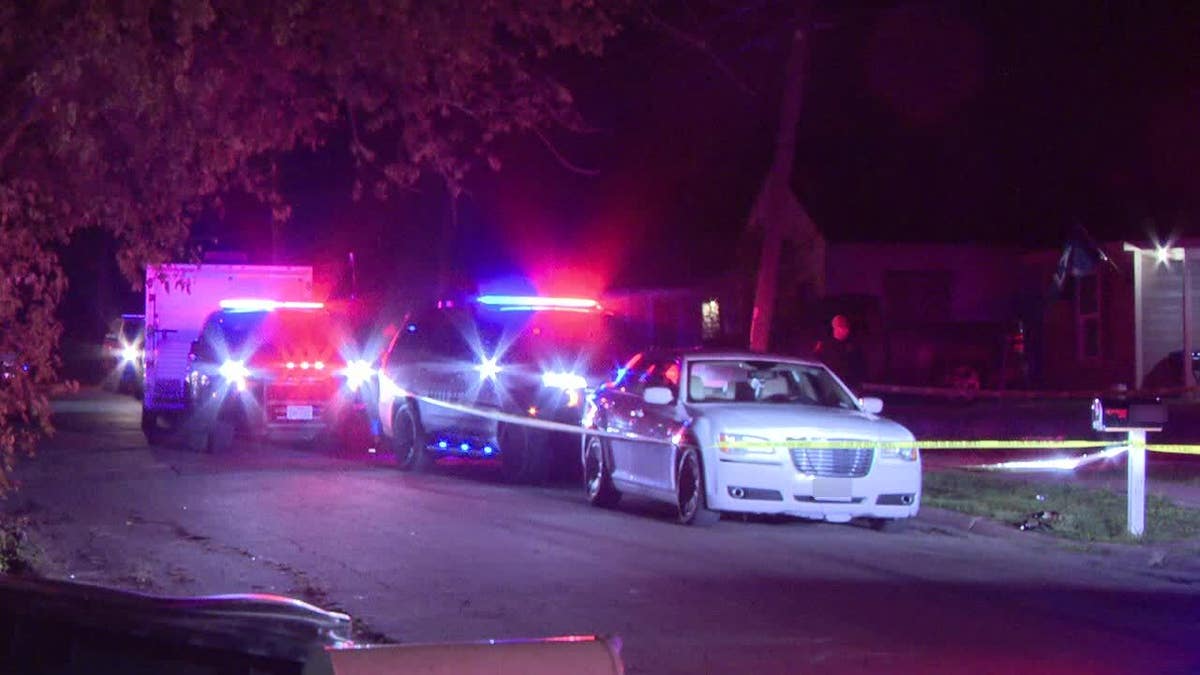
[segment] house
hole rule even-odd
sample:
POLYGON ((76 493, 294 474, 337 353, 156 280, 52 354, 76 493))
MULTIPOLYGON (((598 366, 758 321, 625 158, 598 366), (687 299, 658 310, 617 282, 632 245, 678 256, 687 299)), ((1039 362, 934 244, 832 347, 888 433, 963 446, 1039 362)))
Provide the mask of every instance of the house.
MULTIPOLYGON (((1096 245, 1107 260, 1076 244, 1066 248, 1023 249, 966 244, 830 242, 825 253, 825 297, 791 314, 781 311, 771 350, 799 353, 823 335, 830 317, 839 312, 850 316, 869 354, 871 380, 901 384, 944 385, 966 369, 984 388, 1104 389, 1119 383, 1134 387, 1177 386, 1184 383, 1183 343, 1194 344, 1198 329, 1195 303, 1200 291, 1200 243, 1169 248, 1113 242, 1096 245), (1192 311, 1184 311, 1184 278, 1192 311)), ((753 280, 732 274, 704 285, 670 289, 628 289, 606 295, 606 304, 635 318, 645 344, 678 345, 711 342, 747 344, 753 280)))
POLYGON ((1198 323, 1197 300, 1200 296, 1200 241, 1183 241, 1166 246, 1125 243, 1122 248, 1132 265, 1133 321, 1135 329, 1133 339, 1133 380, 1147 387, 1194 386, 1196 382, 1197 348, 1198 323))

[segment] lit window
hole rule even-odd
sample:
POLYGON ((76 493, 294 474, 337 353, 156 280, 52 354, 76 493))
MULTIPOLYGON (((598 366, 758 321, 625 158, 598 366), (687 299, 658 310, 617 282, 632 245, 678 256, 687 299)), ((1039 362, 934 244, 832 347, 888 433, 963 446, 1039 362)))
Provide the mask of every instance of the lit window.
POLYGON ((706 340, 712 339, 718 336, 721 332, 720 323, 720 309, 718 301, 714 298, 702 303, 702 337, 706 340))

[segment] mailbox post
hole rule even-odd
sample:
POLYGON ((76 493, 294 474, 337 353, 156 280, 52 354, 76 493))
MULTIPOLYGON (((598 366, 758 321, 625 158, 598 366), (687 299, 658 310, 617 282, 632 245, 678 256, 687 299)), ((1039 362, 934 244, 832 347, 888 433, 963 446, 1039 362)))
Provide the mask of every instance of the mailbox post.
POLYGON ((1092 404, 1093 429, 1103 432, 1125 432, 1127 436, 1127 520, 1129 533, 1135 537, 1143 537, 1145 526, 1145 511, 1146 433, 1161 431, 1167 417, 1166 407, 1159 398, 1132 400, 1122 398, 1110 399, 1097 399, 1092 404))

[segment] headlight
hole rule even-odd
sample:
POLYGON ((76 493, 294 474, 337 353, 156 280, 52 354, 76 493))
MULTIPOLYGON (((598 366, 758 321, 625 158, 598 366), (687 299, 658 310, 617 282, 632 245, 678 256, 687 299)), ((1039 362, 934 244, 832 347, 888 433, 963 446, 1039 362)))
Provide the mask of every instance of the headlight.
POLYGON ((123 364, 135 362, 141 355, 141 350, 135 345, 125 345, 121 348, 120 355, 123 364))
POLYGON ((547 372, 542 374, 542 384, 547 387, 568 390, 578 390, 587 388, 587 380, 582 376, 574 373, 566 372, 547 372))
POLYGON ((220 376, 241 391, 246 389, 246 381, 250 374, 250 372, 243 361, 237 360, 227 360, 217 369, 220 376))
POLYGON ((498 363, 497 357, 481 357, 480 363, 475 366, 475 369, 479 374, 481 380, 495 379, 503 368, 498 363))
POLYGON ((365 360, 359 359, 350 361, 342 371, 346 378, 348 387, 352 390, 356 390, 360 387, 376 373, 371 363, 365 360))
POLYGON ((881 447, 881 457, 887 459, 897 459, 905 461, 916 461, 919 457, 919 450, 915 442, 910 446, 904 446, 892 444, 881 447))
POLYGON ((765 456, 775 454, 776 448, 767 438, 747 435, 721 433, 718 437, 718 446, 721 453, 732 456, 741 456, 754 455, 765 456))

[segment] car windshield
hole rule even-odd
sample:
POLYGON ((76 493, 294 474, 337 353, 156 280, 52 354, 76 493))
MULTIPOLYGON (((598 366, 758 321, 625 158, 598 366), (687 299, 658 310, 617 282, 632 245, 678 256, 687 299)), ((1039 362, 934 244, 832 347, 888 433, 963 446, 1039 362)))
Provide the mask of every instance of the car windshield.
POLYGON ((725 359, 694 361, 689 363, 687 386, 687 401, 696 403, 732 402, 772 404, 797 404, 847 409, 859 409, 856 400, 822 365, 762 360, 741 360, 725 359))
POLYGON ((576 368, 592 374, 609 374, 619 365, 622 352, 622 327, 619 320, 599 312, 533 311, 452 311, 442 310, 412 318, 405 326, 400 345, 404 349, 450 359, 476 361, 486 356, 496 356, 503 363, 533 364, 542 367, 576 368))

